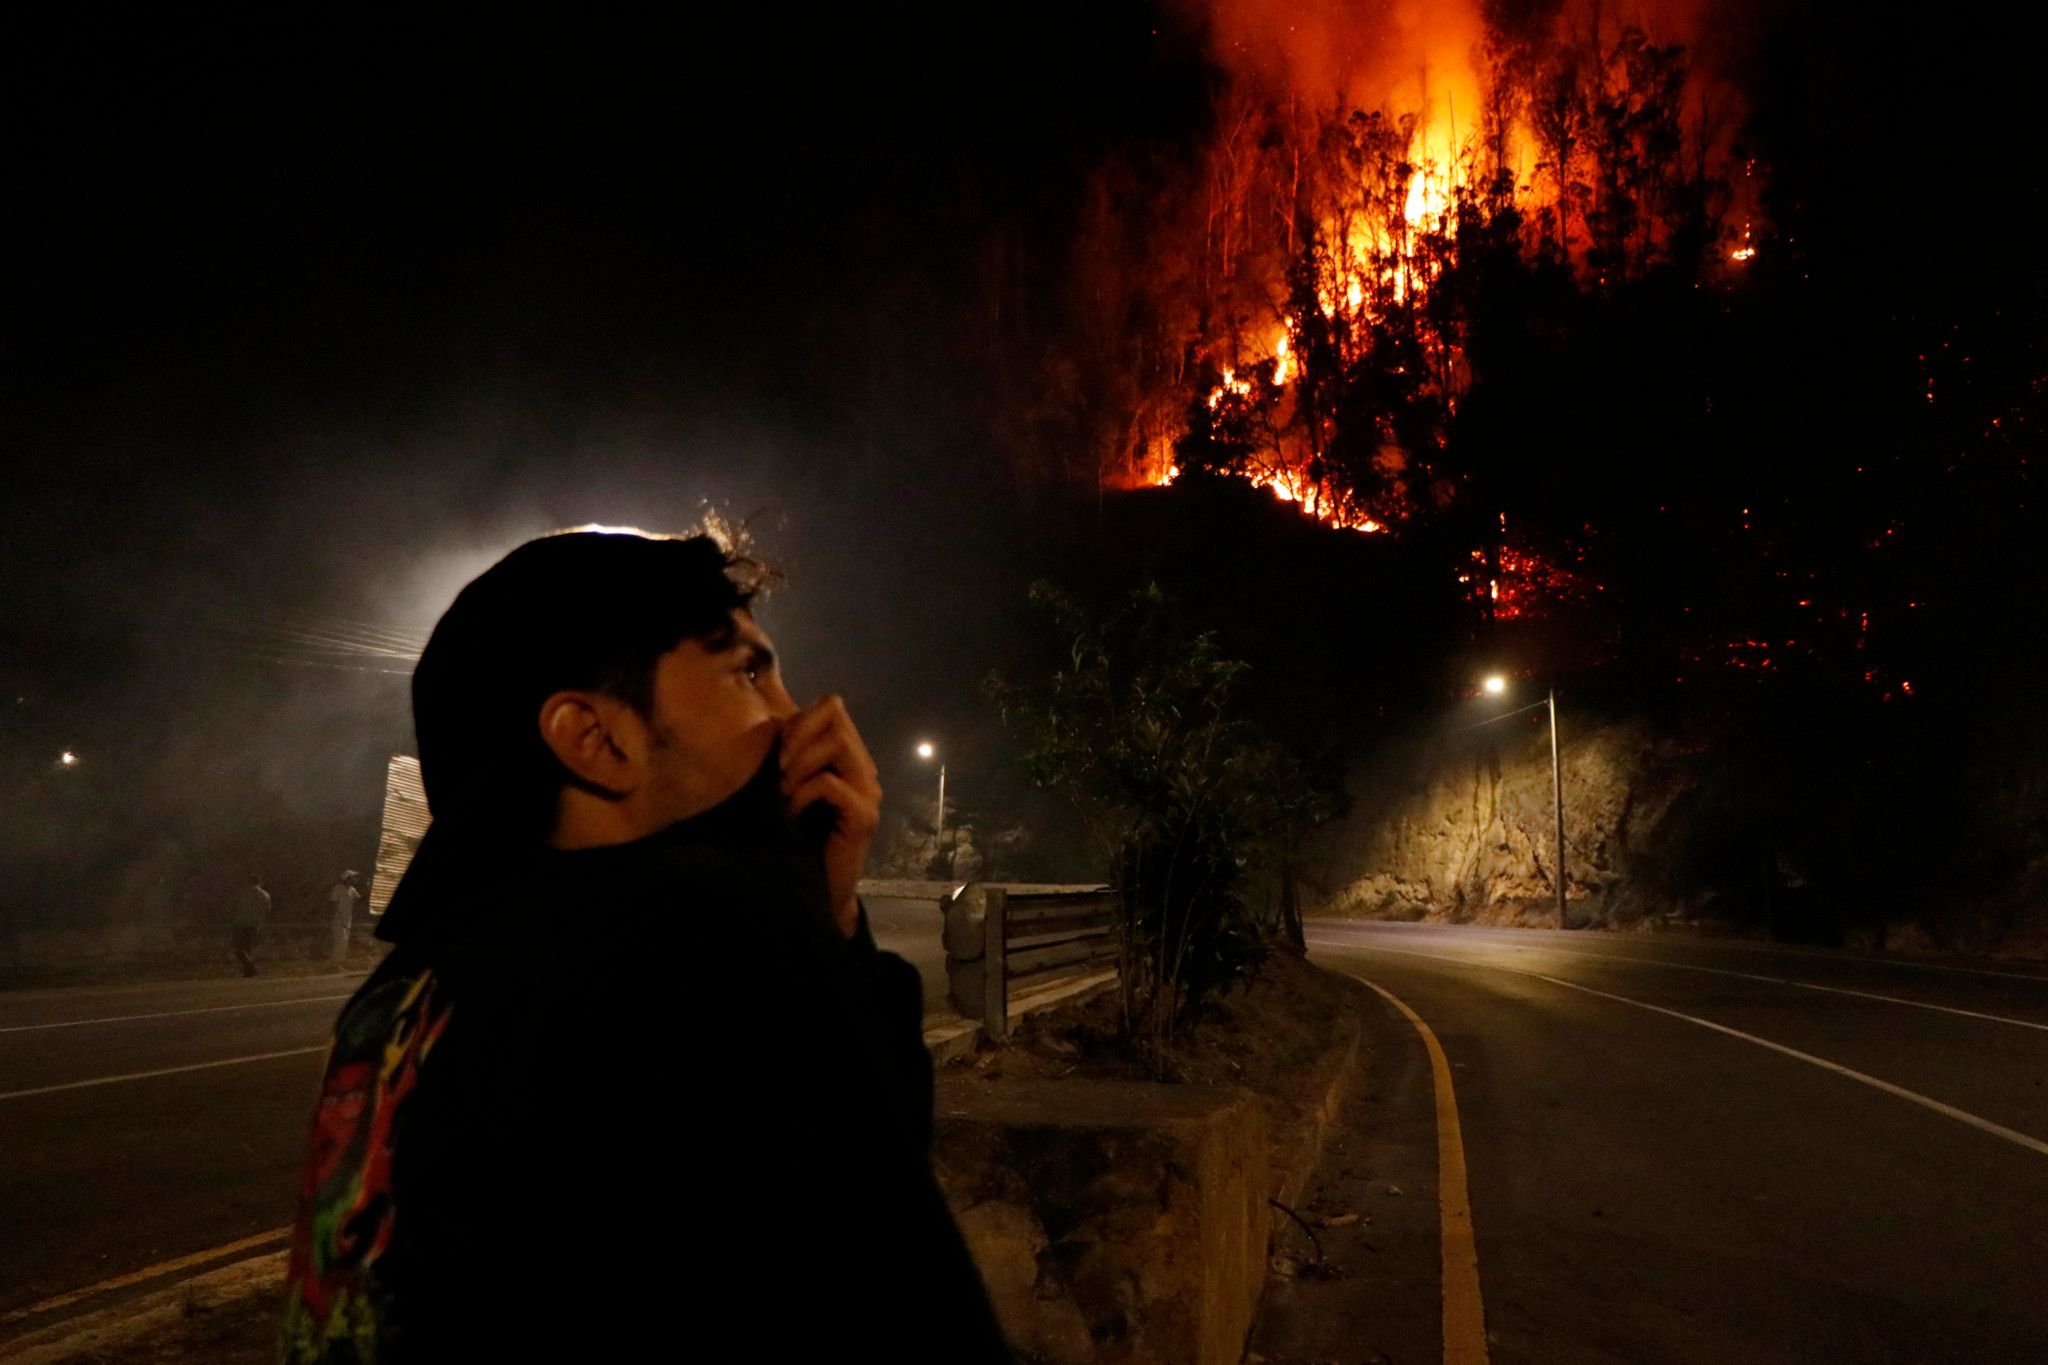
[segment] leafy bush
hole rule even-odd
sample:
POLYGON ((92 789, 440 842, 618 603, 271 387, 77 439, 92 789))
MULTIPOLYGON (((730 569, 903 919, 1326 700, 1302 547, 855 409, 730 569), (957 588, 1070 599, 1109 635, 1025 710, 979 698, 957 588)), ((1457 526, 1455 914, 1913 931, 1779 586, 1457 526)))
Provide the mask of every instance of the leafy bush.
POLYGON ((992 676, 987 690, 1025 742, 1023 765, 1033 783, 1071 798, 1084 814, 1123 904, 1123 1016, 1129 1036, 1158 1058, 1179 1025, 1216 993, 1255 974, 1269 949, 1271 933, 1246 896, 1247 872, 1260 864, 1281 878, 1281 905, 1290 907, 1293 862, 1308 831, 1336 812, 1334 795, 1308 780, 1300 763, 1235 713, 1232 692, 1248 666, 1223 655, 1212 632, 1189 628, 1157 585, 1149 585, 1093 612, 1054 585, 1039 583, 1030 596, 1051 622, 1062 653, 1051 675, 1025 686, 992 676))

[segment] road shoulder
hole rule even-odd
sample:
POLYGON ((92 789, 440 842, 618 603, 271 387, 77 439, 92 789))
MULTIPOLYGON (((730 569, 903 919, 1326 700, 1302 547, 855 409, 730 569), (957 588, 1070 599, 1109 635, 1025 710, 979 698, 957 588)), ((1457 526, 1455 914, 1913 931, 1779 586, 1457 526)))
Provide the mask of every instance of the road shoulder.
POLYGON ((55 1365, 58 1361, 84 1365, 153 1365, 205 1361, 212 1365, 253 1365, 273 1359, 278 1308, 287 1252, 278 1251, 240 1260, 122 1304, 38 1331, 0 1346, 0 1360, 13 1365, 55 1365))
POLYGON ((1276 1220, 1266 1298, 1252 1333, 1246 1360, 1265 1365, 1318 1365, 1330 1361, 1425 1361, 1439 1358, 1441 1337, 1434 1101, 1430 1068, 1421 1041, 1390 1006, 1381 1005, 1369 1022, 1376 1045, 1364 1051, 1353 1083, 1332 1116, 1319 1162, 1293 1214, 1276 1220))

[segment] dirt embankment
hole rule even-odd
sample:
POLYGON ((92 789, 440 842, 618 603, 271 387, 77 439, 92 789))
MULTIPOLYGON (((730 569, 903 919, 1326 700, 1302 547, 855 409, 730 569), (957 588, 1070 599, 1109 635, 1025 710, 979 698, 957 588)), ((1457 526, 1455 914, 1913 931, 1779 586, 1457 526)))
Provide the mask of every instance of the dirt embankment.
POLYGON ((1349 1082, 1359 1069, 1366 1015, 1362 987, 1281 955, 1254 981, 1191 1022, 1164 1061, 1150 1060, 1120 1042, 1115 996, 1033 1017, 1008 1046, 948 1065, 940 1075, 934 1166, 1019 1358, 1050 1365, 1236 1365, 1266 1285, 1274 1220, 1298 1204, 1349 1082))
POLYGON ((1008 1045, 948 1064, 943 1076, 972 1076, 981 1086, 1070 1077, 1097 1080, 1148 1081, 1239 1088, 1254 1094, 1265 1112, 1272 1132, 1286 1131, 1317 1101, 1318 1067, 1336 1039, 1357 1028, 1366 1001, 1358 984, 1315 967, 1300 957, 1277 952, 1249 986, 1233 991, 1185 1028, 1164 1060, 1163 1076, 1133 1047, 1119 1043, 1119 1003, 1113 991, 1099 994, 1079 1005, 1027 1016, 1017 1026, 1008 1045))

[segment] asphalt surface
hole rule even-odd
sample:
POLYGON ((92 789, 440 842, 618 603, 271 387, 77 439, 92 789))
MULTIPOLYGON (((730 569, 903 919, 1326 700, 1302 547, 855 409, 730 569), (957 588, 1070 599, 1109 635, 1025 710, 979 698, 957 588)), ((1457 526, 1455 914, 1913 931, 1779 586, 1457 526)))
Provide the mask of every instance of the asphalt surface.
MULTIPOLYGON (((1918 963, 1715 941, 1324 921, 1310 924, 1311 955, 1321 965, 1369 979, 1405 1002, 1439 1038, 1450 1063, 1463 1139, 1490 1358, 1521 1363, 2048 1361, 2048 977, 2016 966, 1918 963)), ((1419 1032, 1377 997, 1373 1061, 1321 1173, 1322 1208, 1363 1212, 1362 1224, 1323 1234, 1336 1277, 1277 1283, 1255 1342, 1270 1361, 1440 1360, 1436 1139, 1431 1075, 1419 1032)))
MULTIPOLYGON (((272 1232, 290 1222, 309 1118, 332 1020, 361 973, 0 992, 0 1254, 0 1341, 151 1286, 128 1286, 25 1318, 20 1311, 85 1288, 272 1232)), ((925 977, 927 1010, 944 1008, 944 972, 937 906, 879 901, 870 916, 880 945, 909 957, 925 977)))
POLYGON ((880 947, 905 957, 921 974, 927 1015, 952 1013, 947 998, 945 953, 941 937, 944 916, 937 902, 864 897, 871 930, 880 947))
POLYGON ((295 1184, 329 1025, 360 976, 262 978, 0 993, 0 1226, 0 1339, 11 1333, 5 1317, 15 1310, 98 1281, 278 1228, 292 1216, 295 1184))
MULTIPOLYGON (((2042 1361, 2048 1353, 2048 977, 2017 968, 1911 963, 1720 942, 1326 922, 1311 925, 1314 957, 1393 991, 1436 1033, 1450 1061, 1463 1131, 1487 1332, 1495 1361, 2042 1361)), ((332 975, 0 993, 0 1340, 51 1320, 8 1316, 57 1295, 264 1234, 286 1224, 326 1029, 356 978, 332 975)), ((1362 1210, 1365 1221, 1321 1234, 1343 1275, 1276 1284, 1257 1343, 1270 1360, 1438 1360, 1436 1146, 1430 1071, 1414 1027, 1378 998, 1372 1062, 1332 1141, 1323 1211, 1362 1210)), ((871 907, 883 944, 913 957, 939 995, 936 909, 871 907)))

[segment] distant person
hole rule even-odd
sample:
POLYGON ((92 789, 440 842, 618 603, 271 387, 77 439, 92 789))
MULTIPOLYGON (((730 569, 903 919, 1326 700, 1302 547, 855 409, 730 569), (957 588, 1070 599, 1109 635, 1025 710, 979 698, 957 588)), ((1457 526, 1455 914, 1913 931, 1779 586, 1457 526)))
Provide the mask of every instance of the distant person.
POLYGON ((708 539, 569 532, 525 544, 465 588, 437 625, 412 678, 417 747, 433 821, 379 926, 394 948, 341 1013, 315 1118, 291 1254, 280 1354, 285 1362, 719 1359, 997 1362, 1011 1359, 929 1163, 934 1098, 916 969, 876 946, 855 891, 882 800, 874 762, 837 697, 798 708, 750 611, 755 571, 708 539))
POLYGON ((254 954, 260 932, 270 916, 273 902, 259 875, 252 873, 243 887, 235 894, 230 913, 231 937, 233 951, 241 966, 244 978, 256 975, 254 954))
POLYGON ((331 961, 338 964, 345 961, 357 909, 364 900, 358 888, 358 874, 351 870, 343 873, 327 896, 330 906, 328 956, 331 961))
POLYGON ((958 882, 972 882, 980 877, 983 866, 983 857, 972 841, 972 830, 963 826, 958 833, 958 841, 951 855, 951 879, 958 882))

